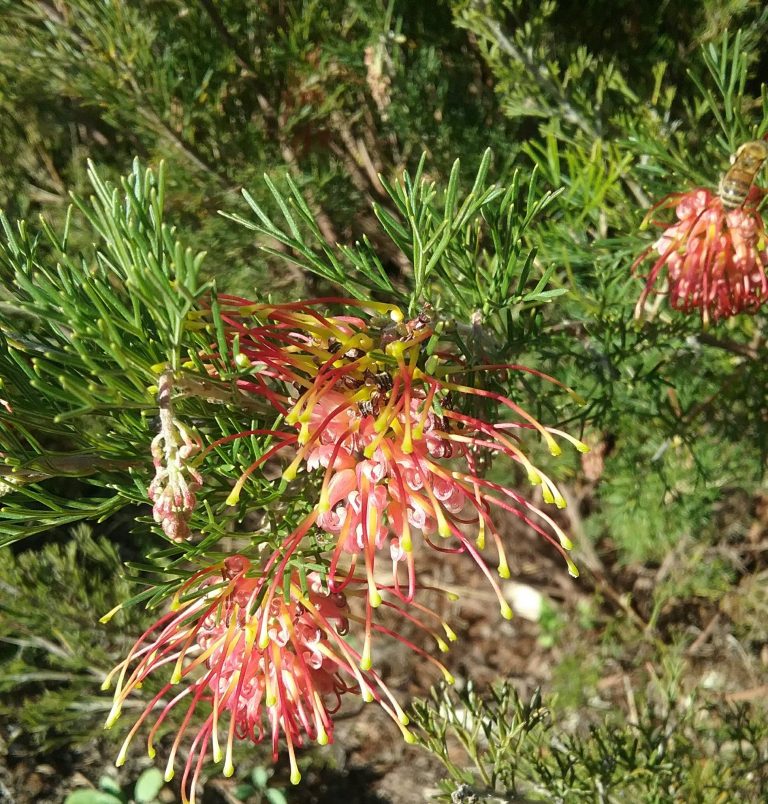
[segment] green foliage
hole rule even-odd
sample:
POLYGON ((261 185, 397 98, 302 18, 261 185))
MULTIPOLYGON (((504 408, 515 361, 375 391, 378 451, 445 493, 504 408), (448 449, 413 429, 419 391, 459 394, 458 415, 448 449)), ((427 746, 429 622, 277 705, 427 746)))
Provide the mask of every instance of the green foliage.
MULTIPOLYGON (((179 0, 133 3, 77 1, 61 6, 35 0, 2 0, 0 14, 4 22, 0 51, 0 150, 5 156, 0 174, 0 205, 24 217, 41 208, 57 219, 63 214, 68 189, 85 190, 84 156, 110 166, 109 178, 116 179, 136 154, 155 165, 163 158, 169 165, 168 209, 189 233, 192 249, 217 253, 207 269, 229 288, 250 288, 268 277, 288 293, 306 281, 279 261, 272 262, 269 271, 254 259, 253 241, 214 214, 218 208, 231 208, 238 189, 246 185, 271 214, 278 211, 260 177, 265 171, 281 175, 287 168, 300 189, 309 189, 309 202, 329 242, 356 238, 372 229, 365 198, 383 195, 376 171, 400 171, 427 147, 441 169, 451 165, 458 148, 469 155, 505 141, 504 129, 487 134, 495 109, 494 95, 481 87, 478 61, 460 57, 466 38, 453 27, 447 3, 422 10, 417 3, 375 4, 353 0, 319 2, 244 4, 238 1, 189 3, 179 0)), ((88 234, 76 229, 72 235, 87 242, 88 234)))
POLYGON ((234 794, 237 799, 244 801, 254 796, 258 802, 264 801, 270 804, 287 804, 288 799, 283 791, 279 788, 269 786, 270 774, 268 769, 258 765, 251 772, 248 778, 235 788, 234 794))
POLYGON ((129 792, 130 788, 124 789, 111 777, 106 775, 101 778, 97 789, 81 788, 70 793, 65 800, 65 804, 126 804, 131 801, 137 804, 155 804, 159 801, 158 796, 165 784, 162 772, 156 768, 148 768, 141 773, 132 787, 132 797, 129 792))
POLYGON ((574 734, 563 730, 542 705, 538 691, 528 702, 521 700, 509 684, 499 684, 485 700, 471 687, 455 696, 444 689, 434 692, 431 699, 414 702, 413 711, 420 743, 443 762, 452 780, 442 784, 445 801, 453 795, 474 795, 476 801, 494 801, 496 796, 511 797, 524 796, 527 801, 630 801, 655 802, 680 801, 716 802, 728 800, 758 802, 768 771, 768 725, 763 714, 742 707, 708 706, 694 700, 684 703, 669 699, 655 705, 652 701, 642 702, 638 723, 591 727, 586 733, 574 734), (465 756, 471 765, 464 767, 465 756))
POLYGON ((144 619, 136 609, 119 618, 120 629, 99 624, 99 618, 129 597, 133 588, 125 578, 121 560, 115 547, 105 537, 93 538, 87 525, 79 525, 68 539, 14 555, 10 550, 0 551, 0 573, 3 579, 3 596, 0 605, 0 653, 4 670, 0 677, 0 716, 17 727, 13 752, 27 750, 32 745, 46 749, 85 742, 101 729, 110 703, 97 693, 101 682, 128 641, 119 631, 137 629, 144 619))
POLYGON ((1 425, 6 453, 6 498, 1 512, 0 541, 8 543, 24 535, 84 518, 104 519, 137 496, 128 472, 146 456, 148 427, 142 415, 155 405, 151 388, 165 365, 179 367, 186 316, 208 286, 195 284, 202 255, 194 255, 174 238, 174 231, 163 223, 163 179, 137 169, 123 185, 123 196, 92 174, 95 196, 90 202, 78 201, 78 208, 91 225, 96 245, 89 253, 76 252, 69 243, 69 220, 59 235, 43 220, 40 234, 33 235, 23 222, 14 229, 6 218, 2 218, 6 239, 0 250, 0 270, 5 288, 0 323, 3 343, 0 372, 7 397, 1 425), (69 501, 57 494, 62 478, 82 478, 82 490, 69 501), (37 485, 58 478, 59 486, 37 485), (108 497, 95 491, 113 488, 108 497), (99 474, 97 485, 88 481, 99 474))

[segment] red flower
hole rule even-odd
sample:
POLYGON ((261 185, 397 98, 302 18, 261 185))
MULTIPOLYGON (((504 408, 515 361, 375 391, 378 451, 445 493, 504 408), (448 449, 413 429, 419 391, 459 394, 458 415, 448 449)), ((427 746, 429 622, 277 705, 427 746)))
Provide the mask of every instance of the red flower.
POLYGON ((669 196, 653 208, 651 215, 657 210, 674 207, 678 221, 666 227, 661 237, 635 261, 633 269, 641 263, 652 249, 659 255, 646 279, 646 286, 637 304, 636 315, 640 316, 647 298, 665 267, 667 271, 669 301, 673 308, 688 313, 699 310, 705 323, 710 319, 716 320, 743 312, 755 312, 768 298, 768 251, 763 221, 756 208, 764 192, 753 185, 743 206, 728 210, 720 196, 705 189, 696 189, 687 193, 669 196))
POLYGON ((116 764, 124 763, 130 740, 154 711, 160 710, 148 735, 148 753, 154 757, 154 738, 170 711, 184 700, 187 709, 167 759, 166 780, 172 779, 175 756, 196 709, 203 707, 208 713, 192 741, 182 780, 182 800, 194 802, 196 783, 210 746, 215 762, 224 761, 224 775, 233 774, 232 753, 234 739, 260 742, 270 732, 275 759, 281 737, 287 745, 294 784, 300 780, 294 749, 308 740, 323 745, 333 740, 333 715, 347 692, 378 701, 400 727, 406 739, 413 740, 406 728, 408 719, 378 675, 358 667, 366 662, 344 639, 354 615, 349 611, 346 594, 324 591, 317 575, 309 575, 309 589, 303 592, 297 575, 285 582, 280 572, 270 584, 267 575, 250 576, 251 564, 246 558, 236 555, 194 575, 176 595, 174 608, 140 637, 125 660, 110 673, 102 688, 107 689, 117 674, 117 686, 107 727, 114 725, 129 694, 165 666, 173 667, 170 679, 151 700, 125 739, 116 764), (225 712, 229 718, 222 750, 220 732, 225 712), (183 681, 184 687, 174 695, 171 688, 183 681))
MULTIPOLYGON (((380 604, 382 583, 375 570, 376 558, 386 549, 393 564, 393 587, 399 590, 399 567, 404 567, 407 588, 400 593, 403 600, 412 600, 415 590, 414 536, 438 550, 469 553, 495 588, 504 617, 512 614, 480 552, 489 535, 498 551, 500 576, 510 577, 506 554, 491 514, 494 508, 513 514, 558 547, 573 575, 577 570, 563 548, 568 549, 571 542, 551 518, 512 487, 486 480, 477 469, 476 454, 485 451, 507 456, 523 467, 531 483, 541 485, 545 501, 563 508, 566 502, 552 481, 532 464, 521 448, 518 432, 538 430, 554 454, 561 452, 553 434, 569 440, 584 452, 588 448, 568 435, 543 426, 509 398, 452 379, 472 373, 456 355, 434 350, 433 329, 425 315, 406 323, 398 308, 378 303, 334 299, 266 307, 225 296, 231 309, 223 315, 225 325, 239 344, 238 364, 251 363, 255 376, 241 382, 243 390, 268 397, 295 432, 275 431, 278 443, 244 472, 228 500, 234 505, 248 476, 268 457, 290 445, 296 452, 282 477, 292 481, 300 469, 323 472, 322 487, 314 515, 317 526, 335 539, 330 576, 362 560, 368 582, 369 606, 380 604), (496 425, 456 410, 460 395, 470 402, 499 404, 517 420, 496 425), (337 302, 362 309, 365 316, 323 316, 313 308, 322 302, 337 302), (254 326, 243 316, 253 312, 268 322, 254 326), (433 341, 431 356, 425 347, 433 341)), ((545 376, 520 366, 484 366, 488 370, 517 370, 545 376)))

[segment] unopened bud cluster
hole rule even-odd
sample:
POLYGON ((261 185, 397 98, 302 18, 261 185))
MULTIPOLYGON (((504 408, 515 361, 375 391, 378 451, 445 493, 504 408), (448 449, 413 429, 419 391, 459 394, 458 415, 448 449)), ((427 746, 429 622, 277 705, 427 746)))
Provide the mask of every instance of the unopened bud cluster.
POLYGON ((151 452, 155 469, 155 475, 148 488, 148 497, 153 503, 153 517, 168 538, 175 542, 181 542, 190 537, 189 520, 196 506, 196 492, 202 485, 202 477, 190 462, 202 448, 200 438, 174 417, 171 399, 173 384, 171 371, 162 373, 158 383, 160 430, 151 443, 151 452))

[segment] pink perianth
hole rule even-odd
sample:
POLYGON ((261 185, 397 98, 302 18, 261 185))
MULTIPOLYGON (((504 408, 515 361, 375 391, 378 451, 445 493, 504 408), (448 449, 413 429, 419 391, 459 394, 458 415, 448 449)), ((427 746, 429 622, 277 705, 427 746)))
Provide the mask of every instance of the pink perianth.
MULTIPOLYGON (((646 279, 646 286, 637 304, 637 315, 641 314, 645 302, 665 267, 667 273, 669 301, 673 308, 687 313, 699 311, 705 321, 716 320, 745 312, 755 312, 768 298, 768 250, 763 222, 757 207, 763 193, 759 188, 753 186, 743 207, 727 210, 719 196, 705 189, 697 189, 662 202, 656 208, 666 208, 674 204, 678 221, 668 226, 652 246, 658 257, 646 279)), ((634 268, 647 256, 647 250, 636 261, 634 268)))

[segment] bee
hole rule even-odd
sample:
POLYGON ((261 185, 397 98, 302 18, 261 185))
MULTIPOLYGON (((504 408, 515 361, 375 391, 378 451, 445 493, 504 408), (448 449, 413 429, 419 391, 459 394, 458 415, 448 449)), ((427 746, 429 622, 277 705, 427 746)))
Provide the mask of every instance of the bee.
POLYGON ((389 392, 393 387, 393 381, 390 375, 385 372, 375 373, 366 368, 364 376, 363 384, 372 389, 368 400, 364 400, 358 403, 358 407, 362 416, 378 415, 381 407, 382 398, 386 398, 389 392))
POLYGON ((361 416, 373 416, 377 414, 378 400, 378 394, 373 394, 370 400, 363 400, 358 403, 358 408, 361 416))
POLYGON ((756 175, 768 157, 768 144, 760 139, 742 145, 731 158, 732 164, 721 180, 718 193, 725 208, 732 211, 743 206, 754 181, 756 175))

